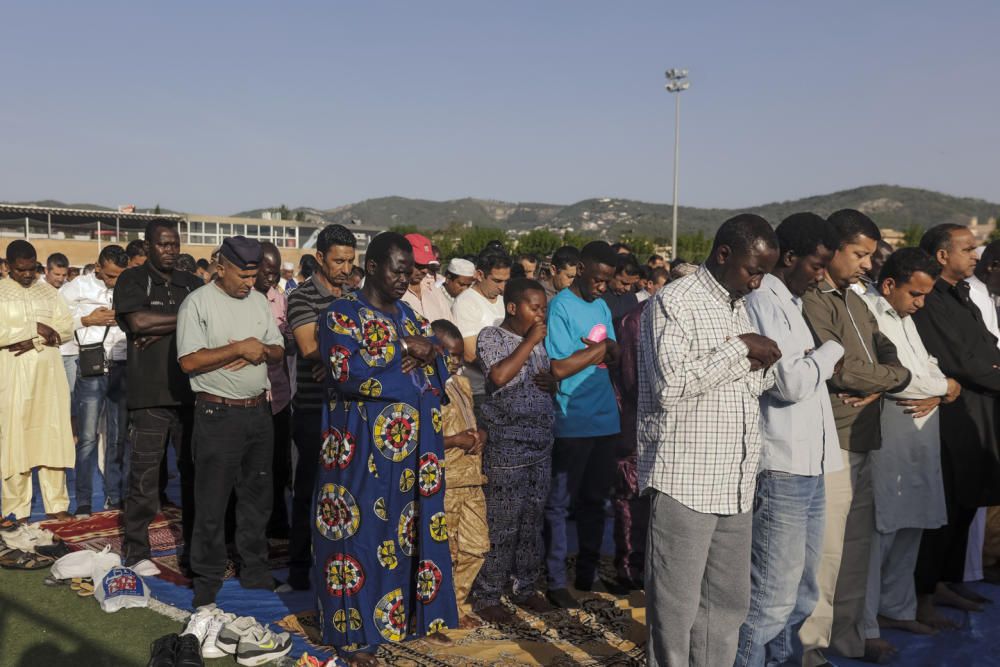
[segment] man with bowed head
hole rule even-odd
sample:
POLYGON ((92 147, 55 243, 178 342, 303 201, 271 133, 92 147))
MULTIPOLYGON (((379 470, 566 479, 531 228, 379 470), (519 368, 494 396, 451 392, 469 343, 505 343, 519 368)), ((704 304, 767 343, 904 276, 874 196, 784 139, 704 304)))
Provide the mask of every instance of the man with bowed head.
POLYGON ((769 223, 757 215, 743 214, 726 221, 718 230, 710 256, 692 277, 669 284, 650 300, 642 318, 639 354, 638 488, 651 496, 645 584, 649 638, 647 653, 649 665, 673 667, 731 665, 735 659, 740 626, 746 617, 750 598, 750 557, 753 496, 761 449, 759 396, 774 383, 773 364, 782 356, 775 342, 754 332, 745 310, 744 297, 757 288, 778 259, 778 241, 769 223))

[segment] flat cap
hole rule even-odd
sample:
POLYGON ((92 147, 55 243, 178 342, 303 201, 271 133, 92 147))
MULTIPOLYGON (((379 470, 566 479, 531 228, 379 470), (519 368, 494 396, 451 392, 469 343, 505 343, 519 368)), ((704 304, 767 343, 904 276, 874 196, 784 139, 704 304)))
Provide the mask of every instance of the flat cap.
POLYGON ((262 257, 262 247, 258 241, 239 235, 226 238, 221 247, 221 255, 240 269, 255 269, 259 267, 262 257))

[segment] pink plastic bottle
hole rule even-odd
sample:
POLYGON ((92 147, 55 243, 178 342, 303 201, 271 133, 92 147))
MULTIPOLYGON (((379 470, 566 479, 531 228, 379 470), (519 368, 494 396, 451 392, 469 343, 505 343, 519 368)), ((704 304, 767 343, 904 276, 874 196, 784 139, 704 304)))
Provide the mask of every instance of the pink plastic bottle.
MULTIPOLYGON (((592 327, 587 337, 588 339, 599 343, 607 338, 607 329, 605 325, 598 323, 592 327)), ((606 364, 602 363, 597 367, 602 368, 607 368, 606 364)))

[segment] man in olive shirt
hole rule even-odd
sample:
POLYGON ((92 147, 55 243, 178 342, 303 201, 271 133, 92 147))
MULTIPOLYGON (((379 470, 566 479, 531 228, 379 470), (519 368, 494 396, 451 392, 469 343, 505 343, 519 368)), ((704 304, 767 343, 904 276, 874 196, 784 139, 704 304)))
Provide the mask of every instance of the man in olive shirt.
POLYGON ((150 560, 148 527, 160 508, 160 467, 169 437, 175 447, 181 488, 182 531, 185 547, 180 563, 187 566, 194 512, 193 488, 194 480, 190 446, 193 423, 192 407, 194 400, 187 378, 177 363, 175 334, 177 313, 183 301, 204 283, 197 277, 174 268, 181 247, 177 229, 170 223, 158 220, 148 224, 145 233, 146 262, 122 272, 116 284, 113 300, 115 316, 128 341, 126 376, 128 410, 131 427, 130 457, 124 512, 124 563, 144 576, 153 576, 159 571, 150 560))
POLYGON ((827 663, 821 651, 828 647, 844 657, 883 659, 892 649, 881 639, 866 640, 864 613, 871 538, 874 530, 874 506, 869 453, 881 447, 880 401, 882 393, 896 391, 908 385, 910 374, 898 361, 896 347, 879 330, 874 316, 859 295, 850 288, 871 266, 871 258, 882 235, 873 221, 858 211, 844 208, 828 218, 841 243, 827 269, 826 281, 803 295, 803 311, 819 346, 832 339, 844 347, 844 359, 828 383, 845 468, 824 476, 827 503, 823 550, 818 575, 819 599, 814 610, 798 632, 805 651, 802 664, 809 667, 827 663))
POLYGON ((267 392, 268 387, 267 364, 283 360, 284 343, 265 296, 253 289, 262 252, 259 242, 238 235, 223 241, 216 280, 188 298, 181 307, 177 319, 177 355, 182 370, 190 375, 191 388, 196 394, 194 433, 192 445, 196 470, 195 499, 198 508, 192 537, 191 568, 194 574, 194 607, 212 604, 225 576, 226 561, 224 522, 227 504, 234 487, 236 491, 236 543, 242 562, 240 581, 244 588, 275 588, 268 566, 268 546, 265 531, 272 504, 271 472, 273 449, 273 426, 267 392))

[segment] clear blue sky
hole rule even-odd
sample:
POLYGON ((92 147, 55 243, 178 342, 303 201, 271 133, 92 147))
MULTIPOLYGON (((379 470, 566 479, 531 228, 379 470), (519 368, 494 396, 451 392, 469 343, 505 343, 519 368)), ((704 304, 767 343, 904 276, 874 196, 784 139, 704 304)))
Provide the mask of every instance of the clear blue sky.
POLYGON ((562 203, 604 195, 670 202, 674 101, 663 89, 663 69, 689 67, 693 86, 682 98, 681 202, 690 205, 738 207, 875 183, 903 184, 1000 201, 996 162, 1000 141, 999 2, 959 2, 526 2, 223 2, 91 2, 5 3, 0 44, 0 200, 56 199, 107 204, 130 203, 217 214, 278 204, 330 207, 384 194, 441 199, 467 196, 562 203))

